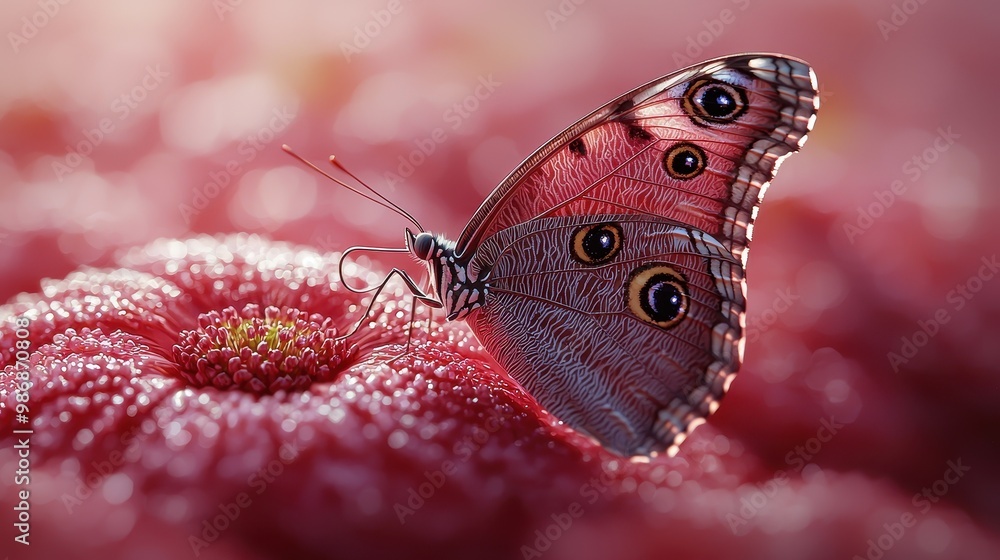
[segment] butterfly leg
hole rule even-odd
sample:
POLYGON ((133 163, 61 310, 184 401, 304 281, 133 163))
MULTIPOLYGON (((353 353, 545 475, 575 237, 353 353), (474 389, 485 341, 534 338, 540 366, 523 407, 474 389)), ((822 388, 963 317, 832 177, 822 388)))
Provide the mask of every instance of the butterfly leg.
MULTIPOLYGON (((413 327, 415 322, 416 306, 418 301, 421 301, 414 295, 411 300, 411 313, 407 333, 407 342, 404 352, 393 357, 388 360, 388 364, 403 357, 409 353, 411 347, 413 327)), ((428 306, 429 315, 427 324, 428 332, 428 340, 430 335, 430 327, 432 320, 432 315, 434 307, 428 306)))
POLYGON ((428 312, 428 316, 426 326, 427 334, 427 338, 429 342, 432 333, 431 331, 432 327, 433 321, 434 308, 428 306, 427 310, 428 312))
POLYGON ((409 353, 411 346, 413 326, 414 322, 417 303, 418 299, 414 293, 411 298, 411 311, 407 331, 407 340, 405 348, 403 352, 387 360, 387 363, 391 363, 398 359, 403 357, 409 353))
POLYGON ((348 256, 353 252, 358 251, 387 252, 393 253, 398 252, 410 252, 406 248, 402 249, 356 246, 348 249, 340 256, 338 272, 341 284, 349 291, 356 294, 374 292, 370 303, 364 313, 350 333, 340 338, 345 338, 354 335, 370 313, 378 296, 388 283, 393 275, 397 275, 401 278, 415 298, 432 307, 443 307, 442 303, 425 293, 406 272, 394 267, 377 285, 370 286, 363 288, 354 288, 345 280, 344 265, 348 260, 348 256))
MULTIPOLYGON (((406 356, 409 352, 412 344, 413 326, 415 321, 416 309, 418 302, 423 303, 428 306, 431 313, 436 308, 442 307, 441 303, 429 297, 413 283, 409 276, 403 272, 393 268, 393 271, 399 274, 411 291, 411 310, 407 330, 407 340, 405 348, 403 352, 397 355, 387 359, 387 363, 391 363, 400 358, 406 356)), ((384 286, 388 281, 389 277, 388 275, 381 285, 384 286)), ((428 331, 430 327, 430 319, 428 325, 428 331)))
MULTIPOLYGON (((417 302, 420 301, 427 303, 414 295, 411 301, 411 314, 409 323, 406 349, 403 354, 400 355, 392 359, 395 360, 405 355, 409 352, 411 345, 413 327, 416 322, 415 318, 417 302)), ((430 339, 431 333, 431 328, 433 321, 433 312, 435 307, 428 305, 427 307, 428 313, 427 324, 427 338, 430 339)))
POLYGON ((423 292, 409 276, 403 271, 394 267, 379 284, 363 289, 356 289, 348 286, 349 290, 355 293, 365 293, 372 292, 371 300, 366 308, 364 313, 355 325, 350 332, 338 338, 343 339, 353 336, 360 328, 373 309, 379 295, 389 282, 393 275, 397 275, 403 280, 407 287, 411 292, 415 301, 419 301, 433 308, 439 308, 444 306, 440 302, 423 292))

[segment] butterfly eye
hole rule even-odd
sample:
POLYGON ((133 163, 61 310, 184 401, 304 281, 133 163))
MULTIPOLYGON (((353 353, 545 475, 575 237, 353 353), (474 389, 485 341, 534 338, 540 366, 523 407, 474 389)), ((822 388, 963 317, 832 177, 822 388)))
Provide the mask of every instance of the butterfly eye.
POLYGON ((670 329, 680 323, 688 313, 690 303, 686 278, 667 264, 654 263, 640 267, 633 272, 629 281, 627 294, 629 307, 632 313, 644 321, 666 329, 670 329))
POLYGON ((693 83, 686 93, 683 101, 684 109, 696 123, 706 126, 711 123, 719 123, 723 124, 733 122, 745 112, 747 107, 747 100, 745 91, 741 88, 722 82, 709 80, 704 80, 693 83))
POLYGON ((612 259, 621 250, 623 235, 621 227, 614 223, 601 223, 583 226, 575 230, 571 240, 571 256, 579 262, 589 265, 595 265, 602 264, 612 259))
POLYGON ((435 242, 433 235, 427 232, 421 232, 413 238, 412 245, 412 254, 421 260, 427 260, 434 248, 435 242))
POLYGON ((705 169, 706 161, 706 157, 704 151, 696 145, 689 143, 680 143, 671 147, 664 155, 663 164, 669 176, 675 179, 682 180, 690 179, 698 175, 705 169))

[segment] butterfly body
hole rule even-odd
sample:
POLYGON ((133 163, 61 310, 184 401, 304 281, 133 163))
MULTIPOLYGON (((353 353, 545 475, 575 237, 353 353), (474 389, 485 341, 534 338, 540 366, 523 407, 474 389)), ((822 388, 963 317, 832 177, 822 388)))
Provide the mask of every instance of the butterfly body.
POLYGON ((687 434, 717 408, 742 362, 746 302, 745 265, 752 224, 763 195, 781 160, 801 146, 819 108, 815 77, 806 63, 778 55, 740 55, 709 61, 651 82, 610 102, 554 138, 526 160, 487 198, 456 243, 431 233, 407 234, 407 247, 430 271, 432 294, 451 320, 465 319, 491 355, 550 412, 621 455, 643 457, 666 451, 672 454, 687 434))
POLYGON ((450 321, 463 319, 470 313, 484 304, 489 291, 489 283, 479 277, 478 271, 470 271, 466 261, 455 254, 455 242, 441 236, 435 236, 427 232, 422 232, 416 236, 407 231, 407 245, 413 256, 419 260, 427 262, 430 274, 430 280, 437 298, 446 312, 446 318, 450 321))

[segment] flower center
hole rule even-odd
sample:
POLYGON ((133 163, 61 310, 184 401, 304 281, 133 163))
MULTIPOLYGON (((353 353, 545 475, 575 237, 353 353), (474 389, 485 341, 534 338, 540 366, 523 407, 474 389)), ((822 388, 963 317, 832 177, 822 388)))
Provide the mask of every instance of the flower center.
POLYGON ((200 387, 211 386, 220 389, 236 389, 259 394, 268 394, 281 390, 292 391, 305 389, 313 383, 329 381, 335 378, 339 368, 355 351, 343 340, 337 339, 338 333, 331 320, 318 314, 309 315, 297 309, 268 307, 262 310, 258 304, 247 304, 240 312, 232 307, 199 315, 199 328, 180 332, 180 342, 173 347, 173 353, 184 378, 193 385, 200 387))

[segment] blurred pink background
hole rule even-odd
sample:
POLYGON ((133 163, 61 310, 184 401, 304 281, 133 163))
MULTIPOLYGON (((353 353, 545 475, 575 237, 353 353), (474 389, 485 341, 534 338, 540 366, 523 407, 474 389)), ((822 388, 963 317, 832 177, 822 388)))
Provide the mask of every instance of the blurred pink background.
MULTIPOLYGON (((908 497, 936 480, 957 457, 972 469, 943 499, 955 518, 993 534, 1000 523, 998 466, 1000 281, 990 264, 1000 250, 1000 196, 986 164, 995 156, 998 51, 988 40, 996 35, 1000 4, 985 2, 712 0, 708 2, 515 1, 485 5, 448 0, 266 3, 234 0, 65 2, 17 0, 0 5, 0 27, 8 43, 0 49, 0 270, 0 302, 83 265, 102 265, 116 250, 163 237, 246 231, 335 251, 356 242, 401 247, 403 220, 306 170, 281 151, 282 142, 318 163, 331 154, 418 218, 429 230, 456 236, 491 188, 544 141, 614 96, 693 62, 739 51, 773 51, 803 58, 817 71, 823 100, 816 126, 802 153, 786 161, 761 210, 749 263, 748 343, 744 368, 712 425, 779 469, 794 446, 815 434, 821 419, 833 416, 847 427, 815 456, 805 477, 840 471, 884 482, 888 495, 908 497)), ((906 539, 926 555, 955 553, 958 532, 933 510, 906 539)), ((891 516, 877 509, 870 512, 873 538, 891 516)))

